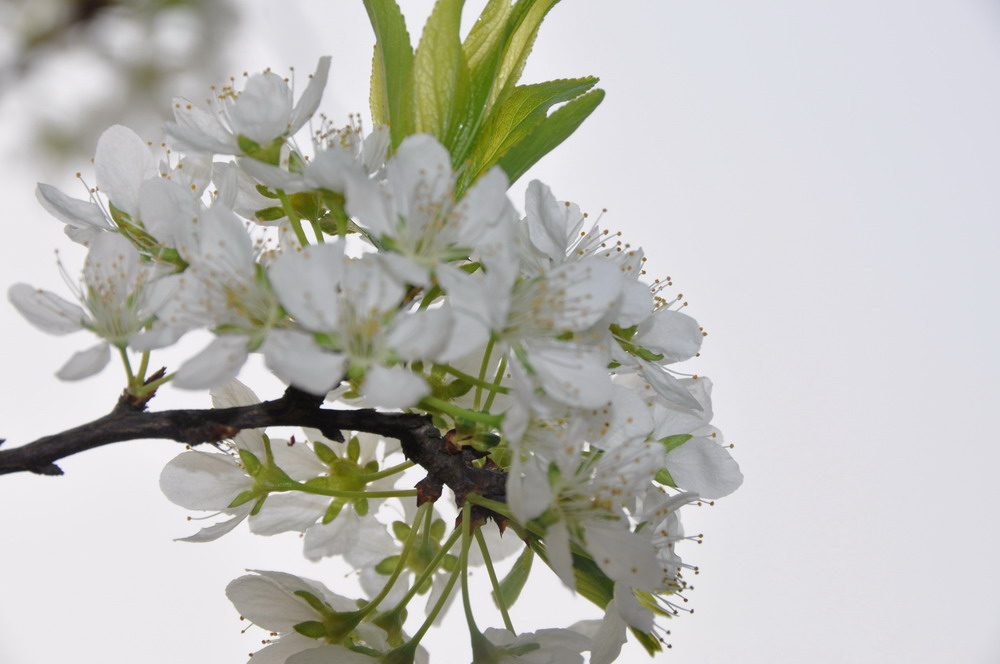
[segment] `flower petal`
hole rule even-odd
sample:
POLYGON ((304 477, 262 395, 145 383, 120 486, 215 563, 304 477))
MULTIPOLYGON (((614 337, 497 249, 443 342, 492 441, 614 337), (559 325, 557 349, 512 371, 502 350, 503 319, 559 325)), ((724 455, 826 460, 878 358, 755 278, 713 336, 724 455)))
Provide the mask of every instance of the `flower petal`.
POLYGON ((247 341, 244 337, 236 335, 226 335, 215 338, 206 348, 183 364, 176 373, 172 384, 183 389, 208 389, 235 379, 248 356, 247 341))
POLYGON ((8 299, 14 306, 32 325, 45 332, 57 335, 63 335, 83 329, 82 322, 88 319, 83 309, 76 305, 51 292, 35 288, 19 282, 8 289, 8 299))
POLYGON ((113 205, 136 220, 139 212, 139 188, 145 180, 157 177, 157 165, 148 146, 133 130, 121 125, 112 125, 102 134, 98 141, 94 159, 97 187, 106 194, 113 205))
POLYGON ((266 365, 282 380, 298 388, 315 395, 324 395, 340 383, 346 367, 346 356, 325 350, 319 346, 309 334, 293 330, 273 330, 262 347, 266 365))
POLYGON ((361 394, 369 406, 392 409, 399 408, 406 408, 412 406, 425 396, 430 393, 430 387, 423 378, 402 367, 386 367, 379 365, 368 370, 361 388, 361 394))
POLYGON ((36 198, 47 211, 61 221, 73 227, 82 228, 96 228, 110 231, 113 227, 99 206, 93 202, 71 198, 53 186, 39 182, 36 188, 36 198))
POLYGON ((161 473, 159 482, 161 490, 170 501, 187 509, 204 510, 225 510, 239 494, 253 487, 253 481, 231 456, 223 454, 217 454, 194 451, 188 451, 177 456, 166 465, 161 473))
POLYGON ((693 438, 668 452, 665 465, 678 486, 684 489, 698 493, 702 498, 711 499, 721 498, 735 491, 743 483, 743 476, 736 461, 732 459, 727 449, 708 438, 693 438))
POLYGON ((86 350, 75 353, 55 375, 62 380, 73 381, 89 377, 101 371, 108 363, 110 359, 110 345, 104 341, 86 350))

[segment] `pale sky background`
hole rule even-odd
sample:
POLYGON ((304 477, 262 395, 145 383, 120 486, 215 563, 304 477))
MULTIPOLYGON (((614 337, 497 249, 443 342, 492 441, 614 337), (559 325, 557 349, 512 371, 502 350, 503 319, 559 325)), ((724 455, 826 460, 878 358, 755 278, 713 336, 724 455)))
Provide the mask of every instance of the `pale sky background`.
MULTIPOLYGON (((673 650, 654 660, 687 664, 803 662, 817 663, 1000 663, 1000 492, 996 489, 1000 452, 995 426, 1000 383, 997 269, 1000 238, 1000 5, 982 0, 564 1, 544 25, 524 81, 595 74, 608 99, 582 129, 511 190, 517 205, 530 176, 549 182, 558 197, 576 201, 645 248, 651 275, 670 276, 710 336, 690 371, 714 378, 716 417, 747 477, 742 490, 709 508, 687 510, 687 529, 706 536, 680 553, 702 569, 690 597, 695 613, 672 623, 673 650)), ((156 488, 160 468, 181 449, 174 442, 148 441, 111 446, 64 461, 65 477, 0 476, 0 663, 81 662, 238 662, 261 638, 244 634, 222 588, 246 568, 281 569, 320 579, 336 590, 345 572, 335 563, 309 564, 294 536, 265 539, 238 532, 207 546, 172 542, 196 528, 156 488)), ((318 3, 252 0, 232 51, 233 72, 294 65, 303 76, 323 53, 335 56, 323 108, 334 119, 366 108, 371 36, 360 0, 318 3)), ((0 302, 4 344, 0 345, 0 435, 14 445, 96 418, 109 410, 122 386, 117 366, 80 384, 61 383, 52 375, 71 353, 93 343, 82 335, 55 339, 31 329, 6 302, 0 302)), ((73 164, 57 175, 45 174, 13 151, 2 152, 5 240, 0 243, 0 286, 22 281, 64 292, 52 258, 56 246, 73 273, 82 257, 34 200, 34 181, 45 178, 72 189, 73 164)), ((598 613, 583 599, 559 598, 543 571, 535 594, 514 609, 517 629, 561 626, 598 613)), ((85 70, 0 107, 4 143, 12 144, 20 112, 88 82, 85 70)), ((468 661, 464 627, 428 636, 435 664, 468 661)), ((207 405, 207 397, 166 389, 154 406, 207 405)), ((281 392, 275 380, 248 371, 245 376, 265 399, 281 392)), ((402 1, 415 33, 431 3, 402 1)), ((629 649, 620 662, 649 661, 638 649, 629 649)), ((484 607, 480 626, 500 621, 484 607)), ((204 90, 178 90, 198 100, 204 90)))

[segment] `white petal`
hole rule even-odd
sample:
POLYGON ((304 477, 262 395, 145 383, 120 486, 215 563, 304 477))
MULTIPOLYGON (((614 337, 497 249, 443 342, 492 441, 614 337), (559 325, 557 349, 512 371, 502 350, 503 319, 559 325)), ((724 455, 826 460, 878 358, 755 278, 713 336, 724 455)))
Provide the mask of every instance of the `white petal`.
POLYGON ((420 360, 436 360, 449 337, 453 320, 451 309, 446 307, 397 314, 387 335, 389 346, 395 350, 400 359, 407 361, 420 360))
POLYGON ((292 632, 295 624, 320 619, 319 614, 293 593, 297 590, 304 590, 317 596, 316 589, 304 582, 290 586, 280 583, 275 579, 259 575, 245 575, 229 583, 225 592, 242 617, 265 629, 278 632, 292 632))
POLYGON ((653 296, 648 285, 642 282, 625 278, 614 321, 624 329, 640 323, 647 319, 652 314, 654 305, 653 296))
POLYGON ((533 180, 529 184, 525 197, 525 207, 528 235, 533 245, 557 264, 563 262, 566 257, 567 233, 566 218, 560 209, 560 205, 548 186, 537 180, 533 180))
POLYGON ((562 520, 547 527, 545 541, 549 565, 568 588, 575 591, 576 587, 572 564, 572 557, 570 547, 570 537, 566 525, 562 520))
POLYGON ((605 617, 596 631, 592 636, 592 650, 590 658, 590 664, 610 664, 617 659, 622 647, 626 641, 626 624, 619 614, 615 600, 611 600, 605 609, 605 617))
POLYGON ((254 504, 251 502, 233 509, 235 515, 231 518, 221 522, 203 528, 193 535, 187 537, 174 539, 180 541, 195 543, 202 543, 216 540, 235 529, 249 514, 254 504))
POLYGON ((97 188, 106 194, 113 205, 129 215, 135 220, 139 211, 139 190, 142 183, 146 180, 157 176, 156 163, 146 142, 137 135, 132 130, 120 125, 113 125, 106 130, 99 139, 94 158, 97 188))
POLYGON ((178 227, 183 224, 188 224, 199 217, 199 203, 190 192, 183 189, 178 183, 162 178, 146 180, 140 187, 138 200, 139 214, 145 228, 158 242, 167 247, 176 247, 178 227))
POLYGON ((174 98, 173 105, 175 122, 164 124, 164 131, 173 147, 187 152, 217 154, 238 154, 239 150, 235 137, 221 124, 216 116, 194 105, 182 98, 174 98))
POLYGON ((344 243, 337 242, 307 247, 300 252, 285 252, 274 259, 269 267, 268 273, 273 290, 284 308, 306 329, 316 332, 336 332, 339 328, 339 315, 340 303, 338 295, 338 287, 342 279, 344 262, 344 243))
POLYGON ((312 189, 306 182, 303 174, 290 172, 281 168, 250 158, 242 158, 238 160, 239 166, 242 170, 256 180, 270 188, 282 190, 286 193, 296 193, 312 189))
POLYGON ((227 408, 254 405, 260 403, 260 399, 251 389, 238 380, 234 380, 214 388, 210 392, 212 403, 214 408, 227 408))
POLYGON ((357 519, 349 517, 355 513, 346 510, 328 524, 316 524, 307 530, 304 540, 304 556, 311 561, 317 561, 324 557, 344 554, 352 549, 358 541, 357 519))
POLYGON ((315 395, 324 395, 340 383, 345 371, 346 359, 344 355, 325 350, 319 346, 309 334, 292 330, 272 330, 261 349, 265 357, 265 364, 282 380, 298 388, 315 395))
POLYGON ((36 188, 36 197, 44 208, 51 214, 65 223, 73 227, 84 228, 93 228, 109 230, 113 227, 99 206, 93 202, 71 198, 52 186, 47 184, 39 183, 36 188))
POLYGON ((642 632, 647 633, 651 632, 653 628, 654 618, 653 612, 647 607, 643 606, 636 598, 628 584, 624 583, 614 583, 614 598, 619 613, 628 625, 642 632))
POLYGON ((312 161, 307 166, 305 172, 305 179, 310 189, 316 189, 321 188, 340 193, 347 192, 349 182, 362 178, 366 179, 367 175, 349 152, 335 147, 322 150, 316 154, 312 161))
POLYGON ((579 261, 567 263, 548 272, 545 276, 548 282, 551 310, 545 313, 552 317, 552 326, 555 332, 584 330, 600 321, 619 299, 625 279, 619 270, 610 262, 595 258, 586 258, 579 261))
POLYGON ((399 215, 412 224, 418 218, 421 208, 429 201, 439 202, 449 196, 453 188, 454 179, 449 152, 430 134, 417 134, 406 137, 387 165, 388 179, 399 215))
POLYGON ((534 376, 549 397, 567 405, 586 408, 592 408, 608 404, 612 395, 612 384, 606 367, 607 363, 600 351, 590 347, 560 342, 540 342, 529 345, 528 356, 534 376))
POLYGON ((348 649, 339 645, 327 645, 316 648, 305 650, 288 658, 284 664, 374 664, 375 660, 368 656, 348 649))
POLYGON ((732 459, 727 449, 708 438, 693 438, 668 452, 665 464, 671 476, 681 488, 698 493, 702 497, 708 499, 721 498, 735 491, 743 483, 743 476, 736 461, 732 459))
POLYGON ((183 389, 208 389, 234 380, 248 357, 247 339, 238 335, 224 335, 216 338, 202 351, 185 362, 176 373, 172 384, 183 389))
POLYGON ((507 486, 507 501, 513 515, 520 523, 525 523, 539 516, 547 510, 552 500, 552 489, 549 484, 547 474, 531 460, 522 462, 516 459, 508 475, 507 486))
POLYGON ((369 369, 361 388, 361 393, 368 405, 387 409, 406 408, 414 405, 425 396, 430 393, 430 387, 423 378, 401 367, 386 367, 379 365, 369 369))
POLYGON ((268 536, 284 532, 295 531, 304 532, 322 517, 331 499, 327 497, 292 492, 287 494, 272 494, 266 500, 261 510, 249 520, 250 531, 257 535, 268 536))
POLYGON ((680 381, 672 375, 663 367, 657 364, 638 359, 637 360, 642 376, 659 395, 667 400, 693 410, 700 411, 704 409, 680 381))
POLYGON ((662 570, 657 560, 655 549, 649 540, 628 530, 627 522, 597 519, 587 521, 585 533, 586 547, 602 571, 613 580, 622 582, 642 590, 655 590, 662 579, 662 570))
POLYGON ((305 124, 317 109, 321 100, 327 81, 331 58, 330 56, 322 56, 319 60, 316 69, 293 111, 289 123, 289 133, 293 134, 305 124))
POLYGON ((109 344, 104 341, 86 350, 75 353, 70 359, 56 374, 59 379, 68 381, 79 380, 91 376, 101 371, 109 362, 111 354, 109 344))
POLYGON ((34 288, 26 284, 20 283, 11 286, 8 292, 8 299, 14 306, 32 325, 45 332, 57 335, 63 335, 80 330, 87 316, 83 309, 76 305, 51 292, 34 288))
POLYGON ((664 309, 655 313, 640 326, 632 341, 656 353, 665 355, 660 362, 665 363, 679 362, 693 357, 700 349, 704 335, 696 320, 685 314, 675 311, 664 309))
POLYGON ((267 146, 275 139, 286 134, 292 109, 291 92, 286 82, 276 74, 268 72, 254 75, 249 78, 244 89, 237 98, 230 111, 230 116, 234 132, 247 137, 262 146, 267 146))
POLYGON ((253 481, 232 458, 224 454, 213 454, 196 451, 188 451, 177 456, 166 465, 161 473, 159 484, 162 491, 170 501, 187 509, 206 510, 222 510, 227 508, 239 494, 253 487, 253 481))

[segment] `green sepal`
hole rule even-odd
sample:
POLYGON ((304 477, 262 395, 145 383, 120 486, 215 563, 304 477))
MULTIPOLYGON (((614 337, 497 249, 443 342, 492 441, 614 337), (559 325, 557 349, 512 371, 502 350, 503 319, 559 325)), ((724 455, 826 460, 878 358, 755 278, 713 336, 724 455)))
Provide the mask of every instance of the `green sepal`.
POLYGON ((354 500, 353 504, 355 513, 360 517, 363 517, 367 515, 369 511, 369 502, 366 497, 362 497, 354 500))
POLYGON ((449 573, 454 571, 457 567, 459 563, 459 559, 455 556, 451 554, 446 554, 441 560, 440 567, 449 573))
POLYGON ((616 324, 611 324, 609 329, 615 337, 628 341, 632 339, 638 330, 638 324, 627 328, 623 328, 616 324))
POLYGON ((399 563, 400 559, 400 555, 395 555, 386 558, 381 561, 375 566, 375 570, 378 574, 386 576, 390 575, 395 570, 399 563))
POLYGON ((252 500, 256 497, 256 491, 251 489, 242 492, 227 506, 230 508, 238 507, 252 500))
POLYGON ((324 463, 328 465, 333 465, 340 461, 340 459, 334 450, 322 442, 314 441, 313 444, 313 449, 318 458, 324 463))
POLYGON ((342 510, 344 503, 339 500, 333 500, 328 507, 325 512, 322 519, 322 524, 324 525, 328 524, 337 518, 337 517, 342 510))
POLYGON ((402 541, 406 540, 408 538, 411 531, 411 527, 403 521, 394 521, 391 526, 394 535, 397 540, 402 541))
POLYGON ((318 220, 322 212, 322 199, 313 192, 304 192, 290 195, 288 200, 292 208, 300 218, 311 220, 318 220))
POLYGON ((633 635, 651 657, 657 653, 662 651, 662 646, 659 640, 654 635, 643 632, 630 626, 630 630, 633 635))
POLYGON ((247 472, 251 477, 255 477, 260 474, 263 466, 259 459, 250 451, 243 449, 239 449, 238 452, 239 457, 247 472))
POLYGON ((677 487, 676 483, 673 479, 669 472, 666 468, 661 468, 663 469, 658 470, 654 477, 655 481, 661 484, 672 487, 676 488, 677 487))
POLYGON ((417 591, 418 594, 423 595, 427 593, 431 589, 432 585, 432 578, 433 577, 429 576, 424 579, 422 583, 418 586, 417 591))
POLYGON ((367 473, 375 473, 379 471, 379 464, 377 460, 372 460, 364 465, 363 470, 367 473))
POLYGON ((278 206, 266 208, 254 211, 254 218, 259 221, 274 221, 282 218, 286 216, 284 209, 278 206))
POLYGON ((348 441, 347 450, 347 457, 352 461, 357 462, 360 456, 360 440, 355 436, 348 441))
POLYGON ((293 592, 293 594, 302 599, 312 608, 322 615, 325 616, 332 614, 332 610, 327 604, 310 592, 305 590, 298 590, 293 592))
POLYGON ((255 516, 259 513, 263 506, 267 498, 267 493, 259 498, 252 508, 250 512, 250 516, 255 516))
POLYGON ((532 549, 526 546, 504 578, 499 582, 499 600, 495 591, 491 593, 495 604, 499 607, 502 599, 502 605, 508 608, 512 607, 517 600, 529 577, 534 556, 532 549))
POLYGON ((482 451, 490 450, 496 447, 500 444, 502 439, 498 434, 485 432, 478 432, 472 440, 472 446, 476 449, 482 451))
POLYGON ((689 434, 681 434, 677 435, 674 435, 659 439, 659 442, 664 445, 666 451, 669 452, 693 438, 693 436, 689 434))
POLYGON ((498 163, 508 176, 510 183, 515 182, 524 172, 561 143, 578 128, 583 121, 593 112, 603 99, 605 94, 602 89, 595 89, 565 104, 543 120, 529 135, 500 158, 498 163))
POLYGON ((273 166, 277 166, 280 161, 281 151, 284 144, 284 137, 279 137, 273 140, 269 145, 263 146, 244 135, 237 136, 237 143, 241 151, 247 156, 254 159, 273 166))
POLYGON ((318 621, 307 621, 293 625, 295 631, 309 638, 316 639, 322 639, 326 637, 326 629, 323 623, 318 621))
MULTIPOLYGON (((374 624, 384 630, 387 634, 387 639, 390 645, 397 646, 402 643, 403 627, 407 612, 403 607, 384 613, 376 617, 373 621, 374 624)), ((382 659, 381 664, 387 664, 390 653, 386 658, 382 659)))
POLYGON ((472 388, 472 384, 459 379, 453 381, 445 386, 443 398, 450 400, 461 397, 468 393, 472 388))
POLYGON ((257 184, 255 188, 259 194, 266 198, 273 199, 278 199, 279 195, 271 190, 266 186, 261 184, 257 184))
POLYGON ((441 541, 445 533, 446 525, 444 521, 440 519, 437 519, 432 522, 430 529, 430 537, 436 541, 441 541))

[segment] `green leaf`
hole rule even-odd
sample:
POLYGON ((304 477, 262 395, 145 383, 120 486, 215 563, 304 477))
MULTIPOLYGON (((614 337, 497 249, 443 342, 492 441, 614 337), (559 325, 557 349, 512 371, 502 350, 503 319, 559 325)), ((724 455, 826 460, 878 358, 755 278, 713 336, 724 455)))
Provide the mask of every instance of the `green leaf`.
MULTIPOLYGON (((499 594, 504 606, 510 608, 517 600, 530 574, 534 554, 531 548, 526 546, 508 573, 499 584, 499 594)), ((495 603, 500 606, 496 592, 492 594, 495 603)))
POLYGON ((326 629, 323 623, 319 621, 307 621, 293 625, 295 631, 309 638, 316 639, 323 639, 326 635, 326 629))
POLYGON ((412 79, 414 120, 413 133, 433 133, 450 151, 450 139, 461 121, 468 99, 469 72, 462 49, 460 34, 461 14, 464 0, 438 0, 424 27, 413 61, 412 79))
POLYGON ((575 99, 592 88, 598 80, 595 76, 573 79, 565 79, 515 87, 512 93, 495 108, 485 123, 472 150, 470 158, 473 165, 470 182, 494 165, 505 153, 523 140, 544 121, 550 108, 555 104, 575 99))
POLYGON ((530 135, 501 157, 498 162, 507 174, 510 182, 514 182, 531 166, 566 139, 588 117, 604 98, 604 90, 596 89, 560 107, 539 124, 530 135))
POLYGON ((410 39, 401 10, 394 0, 363 0, 376 38, 375 54, 373 60, 371 104, 373 117, 377 123, 391 125, 392 144, 394 149, 407 134, 409 114, 406 95, 414 58, 410 39))
POLYGON ((509 32, 506 28, 510 25, 509 19, 512 7, 509 0, 489 0, 467 36, 463 45, 463 51, 473 78, 485 66, 487 66, 490 58, 500 52, 509 32))
POLYGON ((489 100, 490 105, 502 99, 519 80, 538 33, 542 21, 551 9, 560 0, 519 0, 513 8, 513 12, 510 18, 516 26, 507 44, 495 78, 495 82, 489 100))

